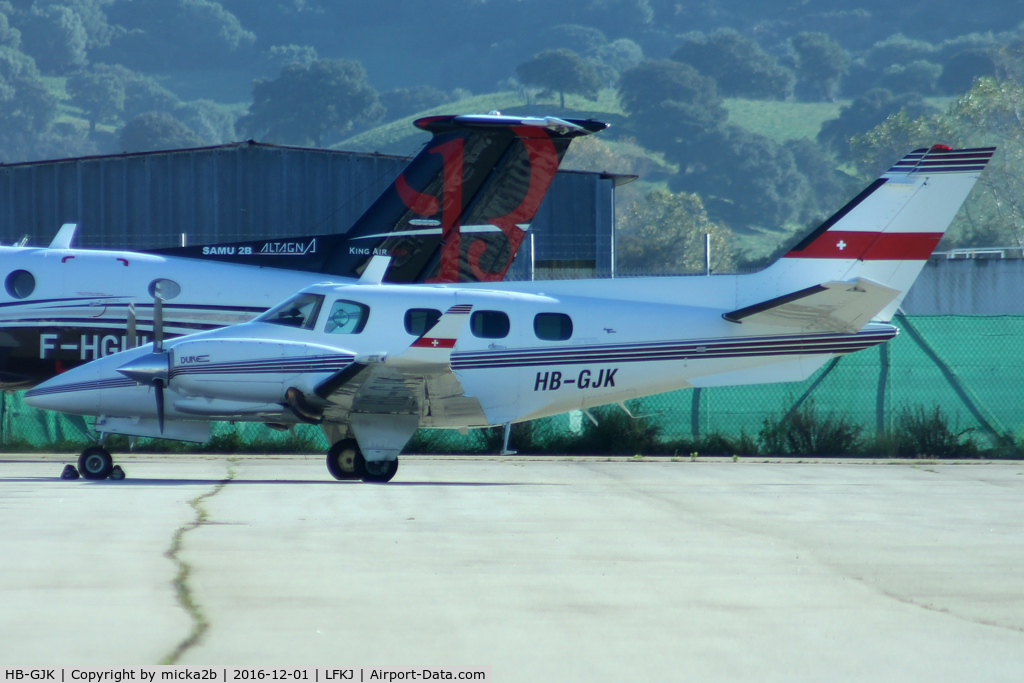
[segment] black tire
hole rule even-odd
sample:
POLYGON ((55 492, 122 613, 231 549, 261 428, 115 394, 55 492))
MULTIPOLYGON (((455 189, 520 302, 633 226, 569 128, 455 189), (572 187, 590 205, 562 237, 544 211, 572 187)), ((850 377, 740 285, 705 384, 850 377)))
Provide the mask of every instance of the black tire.
POLYGON ((368 483, 385 483, 391 481, 397 472, 398 468, 398 458, 394 459, 396 460, 367 463, 363 459, 362 466, 363 473, 362 480, 368 483))
POLYGON ((80 456, 78 462, 78 470, 83 478, 91 480, 99 480, 106 479, 110 474, 113 468, 113 461, 109 452, 105 449, 99 446, 93 446, 84 450, 80 456))
POLYGON ((116 481, 124 480, 126 475, 123 470, 119 465, 114 465, 110 473, 109 478, 116 481))
POLYGON ((357 443, 354 439, 344 439, 333 444, 328 452, 326 461, 328 471, 335 480, 353 480, 360 479, 362 474, 358 463, 362 462, 362 456, 357 443))
POLYGON ((75 480, 79 478, 79 472, 73 465, 67 464, 62 472, 61 477, 62 480, 75 480))

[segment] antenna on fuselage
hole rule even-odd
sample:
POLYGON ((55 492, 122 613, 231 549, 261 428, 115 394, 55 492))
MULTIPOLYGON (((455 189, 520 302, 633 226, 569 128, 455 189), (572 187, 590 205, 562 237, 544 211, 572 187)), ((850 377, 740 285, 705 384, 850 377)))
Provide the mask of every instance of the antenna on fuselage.
POLYGON ((51 249, 69 249, 77 228, 77 224, 73 223, 64 223, 61 227, 47 248, 51 249))

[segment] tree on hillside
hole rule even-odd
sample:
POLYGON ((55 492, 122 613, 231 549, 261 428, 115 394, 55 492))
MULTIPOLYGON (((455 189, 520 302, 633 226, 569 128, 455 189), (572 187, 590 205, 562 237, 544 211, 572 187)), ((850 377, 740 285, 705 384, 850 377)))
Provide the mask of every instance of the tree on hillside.
POLYGON ((10 21, 7 15, 0 11, 0 46, 7 47, 17 50, 20 46, 21 42, 21 34, 19 30, 11 26, 10 21))
POLYGON ((116 123, 124 110, 125 100, 125 89, 124 80, 117 77, 106 68, 94 68, 73 73, 66 81, 66 89, 74 104, 79 107, 86 113, 91 132, 95 132, 97 123, 116 123))
POLYGON ((188 68, 203 69, 226 64, 244 65, 246 57, 256 57, 246 51, 255 43, 256 35, 245 28, 235 15, 215 0, 133 0, 129 2, 117 2, 106 5, 110 23, 122 28, 110 41, 110 46, 95 56, 109 63, 120 63, 130 68, 146 71, 173 71, 188 68))
POLYGON ((63 5, 53 5, 47 6, 33 5, 24 15, 19 23, 24 51, 33 56, 39 69, 45 74, 63 74, 69 70, 80 69, 88 63, 86 52, 88 41, 88 34, 81 16, 70 7, 63 5))
POLYGON ((1010 80, 999 81, 987 76, 980 79, 945 112, 929 116, 912 116, 901 110, 868 132, 853 139, 851 145, 853 159, 863 177, 872 177, 887 168, 908 151, 941 143, 960 148, 994 145, 997 149, 943 240, 942 246, 1024 246, 1024 127, 1020 115, 1024 108, 1024 87, 1010 80))
POLYGON ((866 65, 878 72, 895 64, 907 64, 914 61, 921 60, 929 61, 933 59, 936 50, 935 46, 926 41, 909 38, 899 32, 875 44, 863 54, 866 65))
POLYGON ((46 87, 32 58, 10 47, 0 47, 0 161, 7 163, 30 159, 38 139, 48 131, 56 115, 57 100, 46 87))
POLYGON ((726 125, 699 136, 687 146, 685 156, 672 157, 686 169, 670 179, 672 189, 699 193, 711 217, 737 229, 756 226, 775 229, 804 220, 815 209, 808 180, 799 170, 790 148, 763 136, 732 125, 726 125))
POLYGON ((818 99, 833 100, 838 96, 840 79, 849 71, 850 59, 848 54, 839 43, 824 33, 816 32, 803 32, 791 38, 790 43, 794 58, 796 72, 800 82, 798 92, 809 99, 818 99))
POLYGON ((616 78, 624 71, 637 65, 643 60, 643 51, 637 43, 629 39, 621 38, 601 46, 594 51, 593 57, 616 73, 616 78))
POLYGON ((723 225, 709 219, 699 196, 683 192, 673 193, 662 190, 655 190, 642 199, 631 203, 616 222, 616 267, 622 270, 661 273, 703 272, 705 265, 705 234, 711 234, 711 267, 713 272, 730 270, 735 267, 734 256, 730 248, 731 232, 723 225))
POLYGON ((728 115, 717 93, 714 80, 700 75, 692 66, 669 60, 648 60, 624 72, 619 79, 619 99, 622 107, 630 116, 630 124, 639 141, 645 146, 663 151, 675 157, 685 157, 685 147, 701 133, 714 130, 727 119, 728 115))
POLYGON ((794 158, 797 170, 807 178, 812 191, 806 210, 807 215, 812 218, 823 219, 837 211, 861 186, 848 174, 838 170, 835 158, 823 150, 821 146, 807 138, 786 141, 785 146, 794 158))
POLYGON ((971 50, 955 54, 944 64, 942 72, 936 84, 937 89, 943 94, 956 95, 966 92, 970 89, 977 78, 995 75, 995 64, 992 56, 987 50, 971 50))
MULTIPOLYGON (((157 111, 176 113, 183 104, 177 96, 162 86, 154 79, 116 64, 95 63, 86 69, 81 70, 68 77, 66 87, 73 103, 84 110, 90 123, 90 131, 95 131, 96 122, 115 124, 121 119, 127 120, 143 113, 157 111)), ((232 115, 231 124, 235 121, 232 115)))
POLYGON ((236 114, 229 107, 210 100, 197 100, 179 103, 171 112, 175 118, 182 122, 198 136, 209 144, 221 144, 231 142, 238 139, 235 128, 236 114))
POLYGON ((120 131, 120 141, 124 151, 131 152, 166 150, 201 146, 207 143, 184 124, 166 112, 148 112, 132 118, 120 131))
POLYGON ((525 85, 537 86, 559 93, 561 109, 565 109, 565 93, 577 94, 589 99, 596 99, 602 84, 596 69, 572 50, 564 49, 544 50, 516 67, 517 78, 525 85))
POLYGON ((917 60, 905 65, 896 64, 886 68, 877 82, 878 87, 887 89, 896 94, 907 93, 917 93, 923 95, 929 95, 933 93, 938 79, 942 72, 942 67, 937 64, 923 60, 917 60))
POLYGON ((890 90, 876 88, 868 91, 848 105, 841 108, 839 117, 824 123, 817 137, 819 143, 832 149, 842 158, 849 158, 849 141, 853 136, 862 134, 881 123, 890 115, 904 108, 912 119, 925 114, 934 113, 935 110, 924 102, 919 95, 914 94, 895 96, 890 90))
POLYGON ((238 126, 249 135, 280 143, 320 146, 328 133, 344 134, 357 122, 370 122, 378 120, 384 113, 377 91, 370 86, 363 66, 358 61, 342 60, 317 60, 306 66, 296 63, 285 66, 278 78, 256 80, 253 87, 253 102, 247 115, 238 120, 238 126))
POLYGON ((385 116, 386 120, 394 120, 415 114, 441 105, 450 101, 451 97, 446 93, 431 86, 419 86, 410 88, 400 88, 380 93, 380 101, 386 111, 385 116))
POLYGON ((663 102, 670 101, 693 105, 705 109, 724 112, 714 79, 700 75, 694 67, 670 60, 647 60, 621 74, 618 86, 619 101, 623 109, 631 115, 637 114, 656 107, 663 102))
POLYGON ((672 60, 691 65, 704 75, 714 78, 721 94, 727 97, 743 97, 763 99, 784 99, 792 92, 794 80, 792 73, 779 65, 773 57, 762 50, 756 41, 744 37, 733 30, 725 29, 706 36, 701 35, 691 38, 671 55, 672 60))
POLYGON ((580 55, 594 51, 607 43, 607 38, 603 32, 590 26, 575 24, 559 24, 542 29, 538 34, 538 38, 541 42, 540 47, 544 49, 568 49, 580 55))

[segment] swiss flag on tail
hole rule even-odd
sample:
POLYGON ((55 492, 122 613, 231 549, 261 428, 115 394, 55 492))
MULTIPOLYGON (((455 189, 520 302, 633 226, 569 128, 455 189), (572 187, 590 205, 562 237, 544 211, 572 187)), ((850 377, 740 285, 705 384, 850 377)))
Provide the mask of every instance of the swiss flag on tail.
POLYGON ((979 175, 994 153, 995 147, 953 150, 943 145, 936 145, 929 149, 919 149, 907 155, 793 248, 785 257, 792 259, 815 259, 923 261, 929 258, 979 175))

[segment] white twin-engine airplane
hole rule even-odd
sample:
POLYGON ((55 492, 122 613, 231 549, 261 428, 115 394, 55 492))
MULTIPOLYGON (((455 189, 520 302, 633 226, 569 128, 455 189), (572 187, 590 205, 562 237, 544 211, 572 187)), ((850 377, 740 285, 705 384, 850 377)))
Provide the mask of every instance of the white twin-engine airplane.
POLYGON ((433 134, 432 139, 346 233, 160 250, 151 253, 71 248, 75 224, 64 225, 48 248, 0 247, 0 381, 0 389, 25 389, 78 365, 135 346, 128 329, 137 316, 144 341, 151 333, 152 295, 160 282, 168 337, 208 330, 250 320, 303 287, 326 280, 355 283, 374 255, 383 254, 393 258, 387 279, 390 283, 466 282, 502 280, 573 138, 607 128, 604 123, 589 120, 504 116, 494 112, 487 115, 435 116, 416 120, 415 125, 433 134))
MULTIPOLYGON (((56 377, 28 392, 26 401, 36 407, 97 417, 94 428, 100 432, 200 441, 208 438, 210 420, 258 421, 284 427, 300 422, 320 423, 330 443, 327 466, 334 478, 389 481, 397 470, 399 453, 418 427, 466 429, 505 425, 512 423, 676 389, 804 380, 831 358, 884 343, 898 333, 889 321, 992 155, 995 148, 956 150, 939 145, 909 154, 773 265, 753 275, 402 286, 382 284, 388 258, 377 257, 356 284, 311 286, 250 322, 114 354, 56 377)), ((115 466, 103 446, 92 446, 78 459, 82 476, 106 478, 115 466)))

